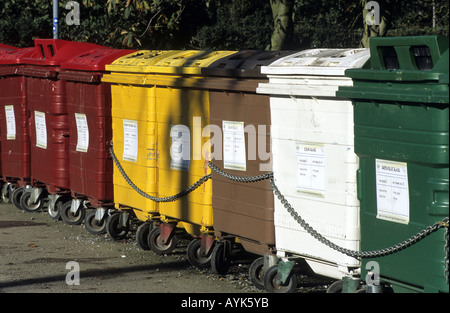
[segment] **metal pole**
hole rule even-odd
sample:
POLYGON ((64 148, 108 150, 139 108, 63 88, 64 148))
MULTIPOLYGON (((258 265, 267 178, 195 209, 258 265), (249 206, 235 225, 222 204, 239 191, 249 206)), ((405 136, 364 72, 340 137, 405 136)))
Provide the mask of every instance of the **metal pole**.
POLYGON ((58 0, 53 0, 53 39, 58 39, 58 25, 59 21, 58 14, 58 0))

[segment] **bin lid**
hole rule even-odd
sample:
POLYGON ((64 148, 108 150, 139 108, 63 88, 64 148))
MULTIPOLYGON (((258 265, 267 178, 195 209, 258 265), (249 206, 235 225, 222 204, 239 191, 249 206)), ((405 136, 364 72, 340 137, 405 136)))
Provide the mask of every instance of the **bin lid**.
POLYGON ((132 50, 116 49, 105 47, 99 47, 83 52, 80 54, 72 57, 63 63, 61 64, 61 68, 66 69, 74 70, 93 71, 105 71, 105 65, 109 64, 121 57, 136 52, 136 50, 132 50))
POLYGON ((34 39, 34 50, 32 54, 23 58, 24 63, 28 64, 45 66, 47 65, 56 66, 60 65, 72 57, 80 54, 88 50, 102 47, 102 46, 90 43, 76 42, 58 39, 34 39))
POLYGON ((19 48, 8 45, 0 43, 0 53, 2 53, 4 51, 16 50, 19 48))
POLYGON ((370 45, 371 56, 367 66, 361 69, 348 69, 345 75, 353 79, 353 86, 341 86, 335 95, 356 99, 362 99, 422 103, 435 103, 448 105, 449 101, 449 41, 448 37, 434 35, 430 36, 418 36, 375 38, 371 38, 370 45))
POLYGON ((310 49, 298 52, 279 59, 267 66, 262 67, 261 73, 265 74, 288 75, 326 75, 330 76, 335 75, 339 75, 344 76, 345 70, 349 68, 360 68, 366 63, 369 58, 369 49, 365 48, 337 48, 335 49, 310 49))
POLYGON ((429 36, 384 37, 374 37, 370 39, 370 63, 367 69, 351 70, 347 71, 346 75, 355 79, 365 79, 383 81, 413 81, 438 80, 442 73, 448 73, 449 59, 442 56, 449 47, 449 38, 444 36, 431 35, 429 36))
POLYGON ((177 74, 201 74, 201 68, 208 66, 213 62, 221 58, 231 54, 236 53, 236 51, 213 51, 191 50, 182 51, 178 50, 173 50, 169 51, 140 51, 134 55, 129 55, 123 58, 117 60, 105 68, 111 71, 125 72, 148 73, 177 74))
POLYGON ((202 73, 209 76, 241 77, 254 78, 266 77, 266 75, 261 74, 261 67, 271 64, 278 59, 294 53, 294 51, 271 51, 249 50, 244 50, 227 56, 216 61, 207 67, 202 69, 202 73))
POLYGON ((5 65, 18 64, 23 63, 23 58, 31 55, 34 51, 34 47, 30 47, 28 48, 20 48, 8 49, 2 50, 0 47, 0 65, 5 65))

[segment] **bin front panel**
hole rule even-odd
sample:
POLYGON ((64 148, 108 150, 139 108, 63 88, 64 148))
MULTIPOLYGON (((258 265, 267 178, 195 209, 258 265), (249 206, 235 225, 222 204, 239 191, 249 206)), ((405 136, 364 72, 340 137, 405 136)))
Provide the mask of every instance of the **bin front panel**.
MULTIPOLYGON (((153 196, 157 196, 156 132, 154 88, 149 87, 126 85, 118 85, 114 84, 111 86, 112 98, 112 117, 113 147, 116 155, 124 170, 131 179, 133 183, 146 193, 153 196)), ((116 203, 121 205, 139 209, 149 212, 155 212, 159 209, 157 203, 143 197, 130 187, 115 165, 113 171, 114 198, 116 203)))
MULTIPOLYGON (((262 67, 261 72, 268 75, 269 82, 259 84, 257 93, 270 94, 271 132, 274 179, 280 191, 296 211, 305 221, 326 238, 340 246, 353 250, 360 250, 359 205, 356 190, 356 171, 358 167, 358 158, 354 152, 353 139, 353 117, 352 102, 347 99, 335 97, 335 93, 341 85, 351 85, 351 80, 344 76, 345 69, 361 67, 369 58, 369 49, 310 49, 281 58, 269 65, 262 67)), ((345 255, 319 242, 302 228, 287 211, 279 199, 275 199, 274 221, 275 227, 276 248, 282 254, 286 252, 304 257, 315 273, 329 277, 340 279, 350 271, 360 266, 360 261, 345 255)))
POLYGON ((112 128, 110 87, 108 83, 97 84, 90 84, 82 82, 71 81, 67 81, 67 104, 71 137, 70 138, 70 165, 69 170, 71 178, 70 184, 70 188, 72 192, 102 201, 108 200, 113 201, 112 175, 113 167, 112 159, 108 156, 109 152, 108 149, 112 136, 112 128))
MULTIPOLYGON (((448 58, 448 38, 437 36, 378 38, 371 41, 371 59, 366 69, 350 69, 346 75, 353 79, 353 87, 341 87, 337 95, 352 98, 354 107, 355 141, 355 151, 360 158, 360 168, 358 172, 358 197, 361 202, 361 250, 370 251, 386 248, 400 243, 448 216, 449 200, 448 193, 449 189, 448 58)), ((413 245, 393 254, 373 259, 364 259, 362 266, 362 278, 366 279, 369 262, 377 261, 381 281, 391 284, 394 291, 449 292, 445 276, 445 229, 441 229, 413 245)))

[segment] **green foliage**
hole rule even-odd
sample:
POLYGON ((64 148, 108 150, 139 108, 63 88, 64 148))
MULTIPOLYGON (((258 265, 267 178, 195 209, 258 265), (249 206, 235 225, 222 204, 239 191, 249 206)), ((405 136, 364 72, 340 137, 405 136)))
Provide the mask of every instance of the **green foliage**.
MULTIPOLYGON (((68 0, 59 0, 59 38, 69 40, 90 42, 117 48, 158 49, 225 49, 230 50, 263 49, 269 44, 273 29, 273 19, 269 0, 94 0, 78 0, 80 7, 80 25, 66 25, 65 18, 69 11, 64 8, 68 0)), ((306 0, 295 0, 294 11, 294 36, 292 45, 294 49, 305 49, 315 47, 354 47, 359 45, 363 34, 363 15, 362 0, 338 0, 328 1, 306 0)), ((52 0, 1 0, 0 5, 0 42, 19 47, 32 46, 34 38, 52 38, 52 0)), ((391 0, 391 22, 386 36, 438 34, 448 35, 449 21, 449 0, 421 0, 405 1, 391 0)))
POLYGON ((202 27, 192 39, 191 44, 196 47, 201 49, 230 50, 258 49, 263 50, 270 40, 273 26, 272 14, 269 1, 265 0, 209 0, 208 5, 208 20, 206 25, 202 27))

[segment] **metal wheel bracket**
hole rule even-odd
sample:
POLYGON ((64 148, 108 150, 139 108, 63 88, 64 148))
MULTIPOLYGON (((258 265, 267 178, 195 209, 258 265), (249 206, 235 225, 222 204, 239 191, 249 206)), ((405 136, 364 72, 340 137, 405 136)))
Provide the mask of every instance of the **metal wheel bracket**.
POLYGON ((290 274, 296 262, 294 261, 287 261, 281 260, 278 264, 278 269, 276 279, 277 284, 284 285, 289 277, 290 274))
POLYGON ((263 271, 265 272, 271 267, 277 264, 279 260, 279 259, 276 255, 270 254, 265 254, 264 256, 263 271))
POLYGON ((129 217, 129 212, 123 211, 125 212, 120 213, 119 218, 119 225, 123 227, 126 227, 127 226, 127 222, 129 217))
POLYGON ((59 197, 60 199, 61 195, 57 195, 57 194, 55 195, 50 195, 48 196, 49 200, 48 207, 49 210, 54 211, 55 205, 59 197))
POLYGON ((160 227, 161 231, 158 240, 161 244, 165 244, 170 241, 173 236, 175 233, 176 224, 168 223, 161 223, 160 227))
POLYGON ((71 203, 70 212, 74 214, 75 215, 76 215, 79 209, 82 202, 82 200, 78 199, 72 199, 71 203))
POLYGON ((11 183, 7 182, 7 183, 3 185, 2 190, 2 194, 4 195, 6 194, 9 187, 10 187, 11 183))
POLYGON ((29 197, 29 202, 34 203, 36 203, 38 200, 43 190, 43 188, 33 188, 31 192, 30 199, 29 197))
POLYGON ((102 207, 100 207, 96 209, 95 214, 94 220, 97 222, 100 222, 104 217, 106 213, 106 209, 102 207))
POLYGON ((357 289, 358 290, 361 280, 360 278, 348 276, 346 276, 342 278, 342 293, 356 293, 357 289))
POLYGON ((209 255, 214 244, 215 240, 215 238, 214 237, 209 235, 204 234, 199 237, 201 238, 200 255, 203 257, 205 257, 209 255))

